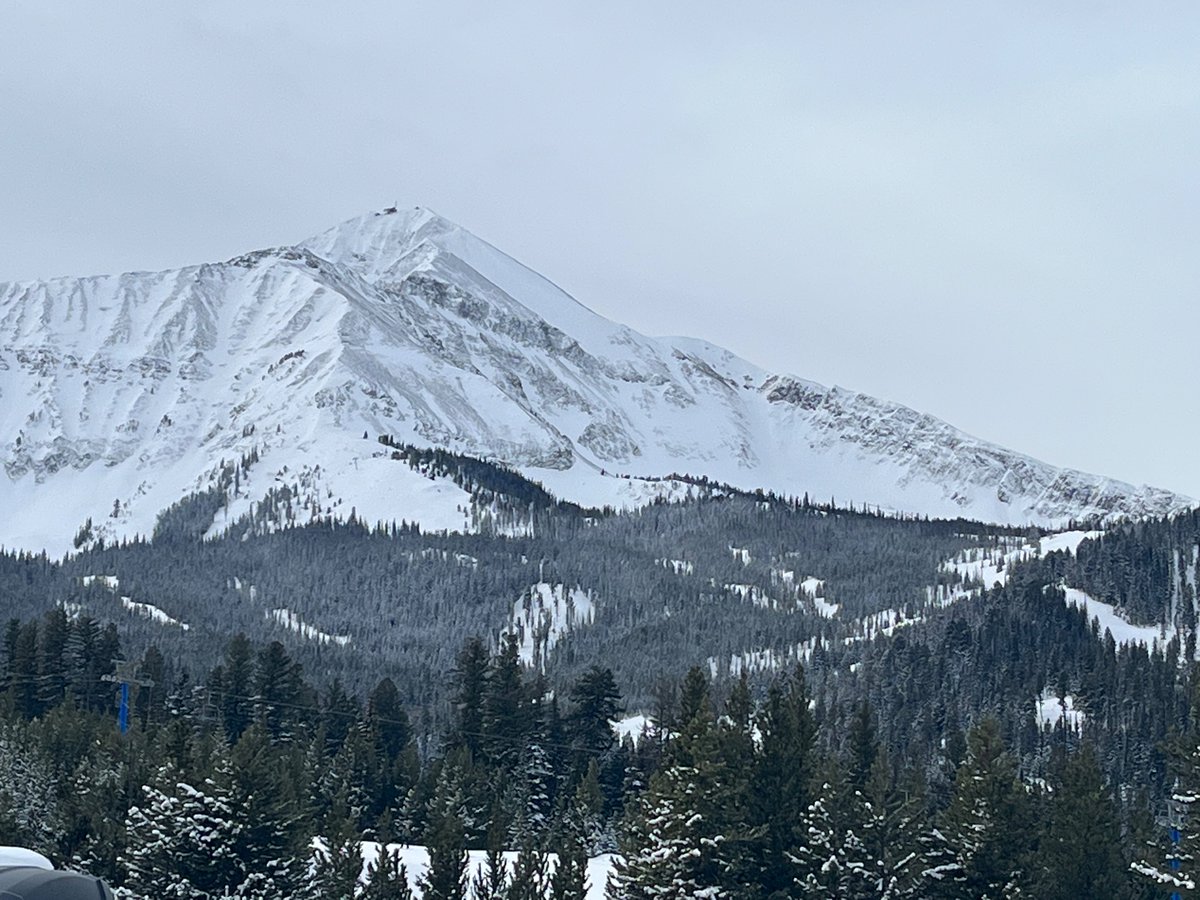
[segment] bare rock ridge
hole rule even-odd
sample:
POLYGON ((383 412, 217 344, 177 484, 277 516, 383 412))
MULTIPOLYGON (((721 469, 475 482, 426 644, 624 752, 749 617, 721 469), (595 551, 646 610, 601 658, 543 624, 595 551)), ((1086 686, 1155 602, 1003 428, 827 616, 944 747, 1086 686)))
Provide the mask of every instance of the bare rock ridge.
POLYGON ((639 480, 681 471, 730 483, 936 516, 964 516, 999 522, 1057 524, 1072 518, 1159 515, 1189 507, 1193 501, 1171 492, 1059 468, 972 437, 926 414, 857 393, 765 371, 709 343, 688 338, 649 338, 597 315, 534 272, 445 219, 421 208, 366 214, 298 244, 171 271, 0 284, 0 500, 17 513, 0 523, 0 544, 63 553, 81 524, 91 518, 95 534, 109 537, 150 532, 159 512, 190 492, 204 489, 239 460, 236 497, 211 525, 214 532, 280 485, 293 489, 310 515, 356 513, 364 519, 421 521, 427 528, 469 528, 464 495, 452 486, 400 470, 374 440, 378 435, 508 463, 567 498, 594 505, 642 503, 666 486, 639 480))

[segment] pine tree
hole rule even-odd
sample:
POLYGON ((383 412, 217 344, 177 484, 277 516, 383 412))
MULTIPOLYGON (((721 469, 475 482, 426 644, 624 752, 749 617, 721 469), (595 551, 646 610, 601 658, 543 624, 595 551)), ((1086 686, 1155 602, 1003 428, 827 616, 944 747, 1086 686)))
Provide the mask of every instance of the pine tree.
POLYGON ((12 638, 12 646, 7 656, 6 666, 8 681, 8 689, 16 711, 26 719, 32 719, 40 713, 42 707, 39 702, 38 627, 36 622, 30 621, 19 626, 12 638))
POLYGON ((600 788, 598 767, 595 760, 591 760, 577 787, 566 814, 567 823, 582 840, 587 855, 592 856, 616 850, 615 838, 604 816, 604 799, 600 788))
POLYGON ((1108 898, 1122 900, 1129 896, 1128 870, 1122 854, 1120 817, 1106 787, 1091 745, 1086 745, 1067 760, 1049 801, 1048 816, 1041 833, 1031 878, 1034 894, 1041 900, 1077 900, 1081 898, 1108 898))
POLYGON ((814 900, 865 900, 879 896, 877 872, 865 862, 868 855, 860 836, 853 830, 845 827, 847 821, 845 813, 837 811, 836 806, 841 799, 831 784, 826 783, 803 817, 808 838, 790 854, 799 868, 793 895, 814 900))
POLYGON ((639 800, 628 822, 621 842, 622 856, 615 864, 608 884, 608 896, 616 900, 666 896, 719 898, 733 896, 735 871, 741 870, 740 860, 731 859, 726 846, 740 849, 745 823, 731 820, 740 805, 723 794, 724 786, 732 781, 711 712, 707 680, 702 671, 695 667, 686 676, 680 698, 681 733, 668 747, 663 767, 653 776, 646 794, 639 800))
POLYGON ((255 672, 254 687, 255 718, 264 728, 273 743, 287 743, 293 739, 299 718, 299 710, 304 706, 302 668, 290 656, 280 642, 274 640, 259 653, 255 672))
POLYGON ((121 863, 127 873, 127 888, 137 896, 149 898, 201 898, 231 896, 246 880, 247 860, 237 858, 235 849, 241 832, 228 796, 220 786, 210 781, 194 786, 179 779, 174 769, 166 768, 159 772, 153 783, 143 787, 141 802, 129 810, 126 821, 128 840, 121 863))
POLYGON ((368 863, 366 873, 366 884, 360 895, 360 900, 413 900, 414 896, 410 886, 406 867, 401 863, 399 849, 380 842, 376 857, 368 863))
POLYGON ((970 896, 997 898, 1016 888, 1023 878, 1023 866, 1031 846, 1031 824, 1026 796, 1016 777, 1016 768, 1000 737, 999 723, 993 718, 985 718, 968 734, 968 758, 956 774, 954 796, 944 818, 942 829, 955 853, 965 891, 970 896))
POLYGON ((582 836, 568 823, 560 832, 556 845, 557 863, 550 881, 550 900, 586 900, 587 888, 587 866, 588 858, 582 836))
POLYGON ((448 773, 444 772, 429 812, 425 840, 429 855, 429 867, 421 881, 422 897, 426 900, 464 900, 466 889, 467 856, 464 831, 459 811, 460 796, 448 773))
POLYGON ((503 854, 504 841, 506 830, 497 808, 494 812, 487 833, 486 855, 483 866, 478 870, 471 884, 471 900, 504 900, 508 886, 508 869, 503 854))
POLYGON ((484 693, 482 718, 483 736, 482 747, 485 759, 497 777, 505 777, 515 769, 533 723, 527 692, 524 685, 516 634, 505 634, 499 654, 492 659, 487 675, 484 693))
POLYGON ((65 697, 67 681, 67 662, 66 653, 70 635, 70 622, 64 610, 57 607, 44 616, 39 649, 39 679, 38 702, 42 710, 56 707, 65 697))
POLYGON ((481 638, 475 637, 468 641, 458 655, 454 675, 454 723, 447 741, 448 748, 466 748, 473 757, 482 759, 483 713, 484 695, 488 672, 488 652, 481 638))
POLYGON ((568 695, 574 707, 564 722, 565 737, 572 748, 572 783, 582 775, 591 761, 600 759, 611 750, 615 742, 612 723, 621 713, 621 696, 611 670, 594 665, 581 675, 572 687, 568 695))
POLYGON ((506 900, 545 900, 547 885, 547 858, 545 852, 532 842, 527 842, 519 851, 515 860, 509 884, 504 896, 506 900))
POLYGON ((59 776, 51 756, 34 740, 31 726, 19 721, 0 721, 0 835, 4 841, 36 848, 50 847, 65 828, 62 811, 56 795, 59 776))
POLYGON ((315 851, 315 864, 312 881, 313 895, 320 900, 354 900, 362 872, 362 843, 358 829, 347 807, 345 793, 335 798, 331 814, 327 816, 324 831, 324 844, 315 851))
POLYGON ((772 684, 756 721, 760 737, 760 748, 752 770, 749 792, 749 824, 762 834, 752 847, 757 875, 754 880, 766 897, 789 897, 795 883, 807 873, 798 867, 795 851, 808 842, 806 818, 813 801, 810 784, 813 779, 813 746, 816 729, 809 706, 809 696, 803 670, 798 668, 786 678, 772 684))
POLYGON ((214 670, 209 681, 211 694, 215 695, 227 742, 232 746, 237 743, 252 721, 251 701, 253 672, 253 657, 249 638, 240 633, 232 638, 227 646, 223 665, 214 670))
POLYGON ((295 894, 302 886, 307 866, 309 836, 303 832, 298 786, 293 780, 280 751, 273 747, 264 728, 256 723, 250 727, 219 765, 214 779, 226 792, 238 827, 231 846, 246 875, 238 896, 259 900, 295 894))

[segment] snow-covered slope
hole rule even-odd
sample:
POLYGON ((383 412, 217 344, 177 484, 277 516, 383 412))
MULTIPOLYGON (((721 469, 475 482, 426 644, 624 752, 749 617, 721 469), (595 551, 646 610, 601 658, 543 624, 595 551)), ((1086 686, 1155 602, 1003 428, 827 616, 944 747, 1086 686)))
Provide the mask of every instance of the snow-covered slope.
POLYGON ((420 209, 366 214, 292 247, 254 252, 228 262, 157 272, 0 285, 0 499, 11 512, 0 524, 0 544, 63 551, 88 517, 100 536, 148 533, 159 511, 187 493, 210 486, 223 464, 240 461, 236 500, 214 528, 280 484, 296 489, 308 513, 357 514, 366 520, 416 520, 430 528, 469 527, 469 498, 449 481, 431 480, 390 459, 377 436, 510 463, 560 495, 592 505, 641 503, 659 489, 649 479, 677 471, 735 484, 942 516, 961 515, 995 521, 1057 523, 1076 516, 1160 514, 1191 505, 1186 497, 1047 465, 966 435, 938 420, 889 402, 763 370, 703 340, 649 338, 595 314, 540 276, 448 221, 420 209))

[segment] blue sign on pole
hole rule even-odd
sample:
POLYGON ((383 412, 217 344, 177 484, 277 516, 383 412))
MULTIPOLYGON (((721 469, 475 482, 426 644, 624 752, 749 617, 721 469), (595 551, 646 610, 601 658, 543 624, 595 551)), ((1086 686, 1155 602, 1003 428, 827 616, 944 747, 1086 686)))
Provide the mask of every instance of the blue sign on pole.
POLYGON ((129 706, 130 688, 128 682, 122 682, 119 712, 119 730, 122 735, 126 734, 129 729, 129 706))

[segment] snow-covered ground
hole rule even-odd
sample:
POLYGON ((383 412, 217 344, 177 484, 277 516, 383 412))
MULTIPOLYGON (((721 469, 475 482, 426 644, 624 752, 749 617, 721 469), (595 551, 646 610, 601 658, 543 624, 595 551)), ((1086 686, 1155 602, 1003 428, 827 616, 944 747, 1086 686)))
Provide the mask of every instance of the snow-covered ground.
POLYGON ((694 574, 694 565, 690 562, 682 560, 670 559, 656 559, 656 564, 664 567, 670 570, 676 575, 690 575, 694 574))
POLYGON ((628 737, 636 746, 647 729, 652 726, 653 722, 649 717, 643 714, 637 714, 613 721, 610 723, 619 743, 628 737))
POLYGON ((1152 649, 1165 646, 1174 636, 1175 632, 1173 628, 1134 625, 1122 617, 1112 605, 1098 600, 1078 589, 1064 587, 1066 604, 1086 610, 1091 620, 1098 622, 1100 633, 1111 632, 1115 641, 1119 645, 1138 643, 1143 644, 1152 649))
POLYGON ((151 604, 136 602, 127 596, 121 596, 121 602, 125 609, 164 625, 176 626, 185 631, 189 630, 190 626, 170 616, 158 607, 151 604))
POLYGON ((328 514, 374 522, 409 521, 433 531, 475 528, 471 499, 451 483, 414 472, 375 440, 379 437, 505 462, 567 499, 593 506, 626 507, 692 495, 695 486, 667 475, 681 471, 742 488, 826 497, 893 510, 1012 523, 1054 523, 1087 516, 1162 514, 1192 505, 1179 495, 1052 466, 964 434, 944 422, 891 402, 763 369, 703 339, 646 337, 594 313, 538 274, 427 209, 361 215, 295 246, 252 252, 229 261, 158 272, 0 284, 0 504, 22 512, 0 522, 0 545, 65 554, 86 519, 104 540, 151 534, 160 510, 217 482, 223 462, 240 466, 237 490, 213 524, 214 533, 259 505, 273 487, 298 493, 281 526, 328 514))
POLYGON ((1003 585, 1007 583, 1009 571, 1012 565, 1037 556, 1044 556, 1052 552, 1061 551, 1074 554, 1082 540, 1095 538, 1101 535, 1100 531, 1071 530, 1043 536, 1036 542, 1014 537, 998 539, 997 546, 968 548, 943 564, 942 570, 957 577, 962 582, 949 587, 943 586, 927 588, 928 600, 935 605, 946 605, 977 594, 998 584, 1003 585))
POLYGON ((730 546, 729 549, 735 561, 741 562, 743 566, 748 566, 752 563, 753 558, 749 550, 745 548, 741 548, 730 546))
POLYGON ((266 617, 309 640, 315 641, 322 644, 334 644, 340 646, 347 646, 352 642, 349 636, 329 634, 303 621, 299 615, 286 608, 277 608, 266 611, 266 617))
POLYGON ((824 618, 831 618, 838 613, 839 605, 828 602, 824 596, 825 580, 810 576, 802 580, 799 586, 800 590, 811 602, 817 614, 824 618))
MULTIPOLYGON (((1056 551, 1074 554, 1082 541, 1099 537, 1104 532, 1075 530, 1045 535, 1036 543, 1012 539, 1001 543, 999 548, 968 549, 946 563, 943 570, 955 573, 969 583, 944 590, 927 589, 929 598, 935 605, 944 605, 978 594, 981 589, 1007 583, 1011 565, 1036 555, 1043 556, 1056 551)), ((1085 610, 1091 619, 1099 623, 1100 633, 1111 632, 1118 645, 1141 643, 1151 649, 1164 647, 1176 634, 1170 627, 1134 625, 1120 615, 1114 606, 1099 600, 1078 589, 1063 585, 1065 603, 1085 610)))
MULTIPOLYGON (((165 626, 175 626, 186 632, 190 629, 189 625, 176 619, 154 604, 143 602, 134 601, 131 596, 121 595, 120 600, 123 608, 132 613, 149 619, 165 626)), ((98 584, 115 594, 120 589, 120 580, 116 576, 108 575, 90 575, 81 577, 80 581, 85 587, 98 584)), ((70 614, 72 611, 68 606, 76 607, 75 613, 82 610, 77 604, 64 604, 64 610, 70 614)))
POLYGON ((1050 691, 1044 691, 1035 702, 1035 714, 1041 724, 1053 727, 1065 719, 1068 728, 1075 731, 1081 730, 1086 719, 1084 712, 1076 708, 1074 695, 1068 694, 1060 698, 1050 691))
MULTIPOLYGON (((420 882, 429 867, 429 855, 425 846, 388 844, 388 848, 394 852, 398 852, 401 863, 406 867, 409 883, 417 897, 421 897, 420 882)), ((603 900, 606 883, 614 858, 611 853, 589 859, 587 867, 587 900, 603 900)), ((362 848, 363 861, 362 880, 366 880, 368 866, 378 858, 381 844, 365 841, 362 848)), ((485 865, 486 855, 484 851, 468 851, 468 884, 485 865)), ((505 852, 504 859, 511 873, 517 854, 513 852, 505 852)), ((548 854, 548 871, 552 873, 557 864, 557 855, 548 854)), ((324 849, 324 843, 318 838, 313 841, 313 849, 324 849)))
POLYGON ((111 591, 116 591, 119 587, 120 582, 116 576, 106 575, 90 575, 81 577, 81 583, 86 587, 95 584, 99 584, 105 587, 111 591))
MULTIPOLYGON (((798 663, 806 663, 818 645, 827 646, 826 639, 815 637, 780 650, 770 648, 752 649, 733 654, 728 659, 728 673, 731 678, 737 678, 744 672, 748 674, 778 672, 794 666, 798 663)), ((723 658, 709 657, 707 661, 710 677, 716 680, 721 674, 723 658)))
POLYGON ((544 667, 545 659, 561 637, 574 629, 591 624, 595 619, 596 607, 591 594, 577 587, 568 588, 564 585, 538 582, 525 591, 514 603, 510 630, 518 636, 520 658, 526 665, 544 667))

